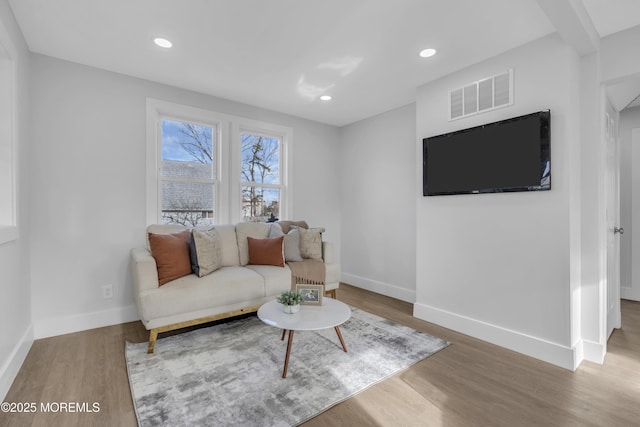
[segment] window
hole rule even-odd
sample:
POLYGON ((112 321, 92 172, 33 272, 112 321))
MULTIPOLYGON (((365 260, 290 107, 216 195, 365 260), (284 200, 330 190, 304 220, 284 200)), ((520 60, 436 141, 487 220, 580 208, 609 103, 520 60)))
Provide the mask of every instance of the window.
MULTIPOLYGON (((18 239, 18 233, 16 217, 16 168, 14 152, 15 100, 14 95, 15 85, 14 62, 9 51, 5 49, 2 38, 0 41, 0 92, 3 96, 0 96, 0 244, 18 239)), ((0 36, 5 34, 1 31, 0 36)))
POLYGON ((210 224, 214 222, 216 185, 216 164, 214 160, 218 156, 217 149, 217 125, 205 125, 166 118, 161 118, 161 162, 159 182, 161 198, 161 222, 179 224, 191 227, 210 224))
POLYGON ((242 219, 248 221, 261 221, 270 219, 279 218, 281 200, 282 178, 280 173, 281 141, 278 137, 267 136, 249 132, 241 132, 241 152, 242 162, 241 167, 242 219))
POLYGON ((287 171, 291 164, 289 160, 292 130, 289 128, 152 99, 147 99, 147 223, 181 224, 190 227, 242 221, 264 221, 284 215, 290 217, 291 187, 287 171))

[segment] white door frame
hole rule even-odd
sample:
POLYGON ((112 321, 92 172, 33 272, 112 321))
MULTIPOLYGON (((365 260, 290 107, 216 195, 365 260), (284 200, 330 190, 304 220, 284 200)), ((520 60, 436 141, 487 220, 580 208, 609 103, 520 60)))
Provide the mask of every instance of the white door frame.
POLYGON ((604 182, 604 188, 605 234, 603 243, 605 267, 604 272, 605 284, 601 302, 601 306, 604 310, 602 318, 604 325, 602 338, 606 349, 606 342, 614 329, 621 327, 620 297, 620 234, 614 231, 620 226, 619 163, 619 113, 615 111, 610 102, 605 97, 604 110, 602 116, 603 124, 601 133, 603 138, 605 159, 604 182))
POLYGON ((631 168, 628 178, 631 181, 628 186, 629 193, 624 196, 629 198, 630 212, 626 219, 625 228, 625 233, 622 238, 628 240, 627 250, 630 252, 628 258, 629 286, 621 286, 621 298, 637 301, 640 301, 640 263, 636 262, 640 253, 640 217, 637 216, 640 211, 640 198, 636 194, 640 193, 640 187, 637 183, 634 187, 634 182, 638 182, 638 177, 640 177, 640 162, 635 161, 635 159, 640 159, 640 128, 633 128, 631 133, 630 150, 626 153, 630 156, 631 168))

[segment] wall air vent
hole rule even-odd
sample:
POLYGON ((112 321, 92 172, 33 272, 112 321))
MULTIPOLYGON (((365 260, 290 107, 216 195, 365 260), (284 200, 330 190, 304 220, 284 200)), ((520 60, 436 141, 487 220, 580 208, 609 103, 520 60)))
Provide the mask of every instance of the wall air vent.
POLYGON ((450 120, 453 120, 507 106, 513 104, 513 69, 510 69, 506 72, 473 82, 463 87, 454 89, 450 91, 450 120))

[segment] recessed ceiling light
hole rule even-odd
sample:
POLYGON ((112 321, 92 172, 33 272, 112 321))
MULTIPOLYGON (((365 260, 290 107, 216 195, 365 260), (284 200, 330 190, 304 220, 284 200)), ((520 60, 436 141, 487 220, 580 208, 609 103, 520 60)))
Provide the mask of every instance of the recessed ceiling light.
POLYGON ((171 48, 172 46, 172 42, 166 39, 162 38, 155 38, 154 41, 155 44, 161 47, 166 48, 171 48))
POLYGON ((423 50, 418 54, 422 57, 425 58, 426 58, 430 57, 436 54, 436 50, 432 48, 428 48, 423 50))
POLYGON ((320 96, 320 99, 324 101, 328 101, 332 99, 332 97, 328 95, 324 95, 320 96))

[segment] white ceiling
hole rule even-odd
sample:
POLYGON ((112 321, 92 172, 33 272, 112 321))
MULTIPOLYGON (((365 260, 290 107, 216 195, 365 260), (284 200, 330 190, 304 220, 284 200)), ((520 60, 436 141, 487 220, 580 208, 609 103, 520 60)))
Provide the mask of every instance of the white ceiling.
POLYGON ((612 34, 635 26, 640 24, 640 1, 636 0, 582 0, 582 1, 590 16, 592 21, 601 37, 605 37, 612 34))
MULTIPOLYGON (((413 102, 416 87, 450 73, 555 31, 554 27, 535 0, 324 0, 320 1, 290 0, 8 0, 31 51, 83 64, 340 126, 413 102), (168 50, 154 46, 152 39, 159 36, 170 39, 175 46, 168 50), (427 47, 438 49, 438 55, 428 59, 419 58, 418 51, 427 47), (326 103, 318 98, 327 93, 334 98, 326 103)), ((640 23, 640 0, 583 0, 601 37, 640 23)))
MULTIPOLYGON (((636 26, 640 24, 640 1, 636 0, 583 0, 583 4, 588 12, 590 17, 600 36, 605 37, 614 33, 636 26)), ((626 105, 628 99, 633 99, 625 108, 631 108, 640 106, 640 79, 630 79, 608 87, 609 96, 613 99, 614 104, 616 104, 616 100, 622 100, 626 105)), ((621 109, 625 107, 625 105, 614 105, 614 107, 621 109)))

